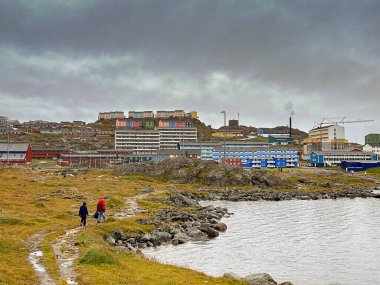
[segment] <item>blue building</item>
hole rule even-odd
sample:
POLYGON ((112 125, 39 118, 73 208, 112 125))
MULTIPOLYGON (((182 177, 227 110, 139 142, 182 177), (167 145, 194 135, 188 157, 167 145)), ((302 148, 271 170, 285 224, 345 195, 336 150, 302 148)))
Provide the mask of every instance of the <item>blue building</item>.
POLYGON ((40 130, 40 134, 47 134, 54 135, 58 135, 62 134, 62 130, 58 129, 42 129, 44 130, 40 130))
POLYGON ((212 155, 213 160, 220 163, 223 160, 235 159, 237 158, 241 159, 242 166, 246 168, 266 168, 289 167, 298 167, 299 163, 298 160, 299 158, 297 150, 282 149, 274 148, 230 148, 218 147, 213 150, 212 155))
POLYGON ((367 169, 376 167, 380 167, 380 161, 374 160, 370 160, 372 161, 343 161, 341 164, 341 168, 347 171, 354 171, 354 172, 367 170, 367 169))
POLYGON ((215 147, 220 147, 220 142, 217 141, 213 142, 207 141, 201 142, 203 141, 190 142, 186 141, 184 142, 179 142, 178 146, 182 151, 182 149, 187 150, 199 150, 200 154, 200 158, 203 160, 213 160, 212 153, 215 147))
POLYGON ((340 165, 342 161, 364 161, 377 160, 376 154, 370 152, 356 151, 312 151, 310 154, 310 164, 314 166, 335 166, 340 165))

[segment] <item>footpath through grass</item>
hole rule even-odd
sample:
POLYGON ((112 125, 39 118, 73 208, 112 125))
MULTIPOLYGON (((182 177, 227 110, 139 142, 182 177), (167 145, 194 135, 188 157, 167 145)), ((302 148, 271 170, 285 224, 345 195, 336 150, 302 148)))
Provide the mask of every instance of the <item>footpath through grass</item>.
POLYGON ((192 270, 161 264, 138 255, 117 251, 109 245, 103 238, 104 234, 117 230, 143 233, 153 229, 151 225, 140 225, 134 221, 144 216, 134 217, 121 220, 112 217, 113 214, 124 208, 126 199, 135 196, 143 187, 152 186, 157 190, 168 190, 169 185, 151 178, 143 177, 116 177, 111 170, 98 170, 80 171, 72 174, 62 175, 61 170, 41 170, 10 168, 0 168, 0 199, 2 206, 0 213, 0 284, 38 284, 39 282, 28 260, 29 249, 28 238, 41 231, 44 235, 44 239, 41 245, 44 256, 43 262, 52 277, 56 279, 57 284, 66 284, 59 277, 59 270, 50 244, 67 230, 79 226, 78 210, 83 201, 87 202, 90 214, 94 213, 98 199, 102 196, 106 196, 108 221, 97 225, 93 218, 88 217, 88 227, 80 231, 77 245, 80 250, 80 256, 75 265, 75 270, 79 275, 78 284, 244 284, 224 278, 213 278, 192 270))

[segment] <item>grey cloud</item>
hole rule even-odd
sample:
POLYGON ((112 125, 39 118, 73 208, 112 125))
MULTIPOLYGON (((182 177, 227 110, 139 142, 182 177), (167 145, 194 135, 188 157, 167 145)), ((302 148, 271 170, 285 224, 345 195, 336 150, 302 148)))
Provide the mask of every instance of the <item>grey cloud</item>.
MULTIPOLYGON (((286 104, 292 102, 296 116, 307 118, 302 126, 306 128, 311 122, 329 114, 349 112, 359 117, 379 118, 375 106, 379 104, 378 87, 380 72, 380 43, 378 35, 380 28, 380 2, 374 0, 353 1, 259 0, 255 1, 205 0, 126 1, 122 0, 96 1, 28 1, 0 1, 0 47, 10 55, 0 56, 0 93, 9 105, 9 98, 48 98, 57 102, 64 97, 68 110, 75 101, 97 110, 105 108, 128 110, 132 108, 152 109, 177 107, 194 109, 205 112, 207 117, 219 123, 218 109, 230 109, 229 113, 241 112, 242 118, 252 118, 253 123, 280 122, 289 115, 286 104), (216 75, 226 75, 219 88, 211 88, 217 78, 211 79, 216 75)), ((2 113, 8 108, 0 107, 2 113)))

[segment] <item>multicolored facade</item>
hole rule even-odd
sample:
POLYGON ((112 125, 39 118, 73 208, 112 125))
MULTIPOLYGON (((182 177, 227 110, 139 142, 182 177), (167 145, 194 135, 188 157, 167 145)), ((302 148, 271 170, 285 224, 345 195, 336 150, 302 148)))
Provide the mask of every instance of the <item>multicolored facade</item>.
POLYGON ((120 119, 124 118, 124 112, 120 111, 114 111, 110 112, 100 112, 98 116, 98 120, 103 120, 116 119, 120 119))
POLYGON ((196 111, 192 111, 188 113, 187 113, 183 110, 171 110, 169 111, 157 111, 155 114, 154 111, 129 111, 128 113, 128 117, 131 118, 137 119, 150 118, 161 118, 165 119, 174 118, 189 118, 198 119, 198 114, 196 111))
POLYGON ((162 127, 179 128, 191 128, 193 127, 193 123, 189 121, 190 122, 184 121, 172 121, 166 120, 168 121, 160 120, 158 124, 158 127, 162 127))
POLYGON ((117 120, 116 123, 116 127, 129 128, 154 128, 155 126, 154 121, 146 120, 132 120, 128 119, 130 120, 117 120))
MULTIPOLYGON (((128 119, 124 120, 116 120, 116 127, 121 128, 152 128, 152 130, 155 126, 156 128, 154 120, 150 120, 140 119, 142 120, 134 119, 128 119)), ((194 124, 190 121, 178 121, 164 120, 160 120, 157 127, 164 128, 192 128, 194 124)))

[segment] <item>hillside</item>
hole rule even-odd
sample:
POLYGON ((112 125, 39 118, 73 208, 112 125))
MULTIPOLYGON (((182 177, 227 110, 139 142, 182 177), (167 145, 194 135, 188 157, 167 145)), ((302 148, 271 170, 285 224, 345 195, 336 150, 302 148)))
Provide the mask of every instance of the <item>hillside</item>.
MULTIPOLYGON (((114 149, 114 139, 113 135, 103 136, 96 135, 62 134, 50 134, 24 133, 20 135, 10 135, 10 142, 30 142, 33 148, 56 148, 76 151, 81 150, 114 149)), ((70 127, 70 130, 75 133, 81 129, 88 129, 94 132, 103 132, 107 131, 113 133, 116 129, 116 119, 112 119, 108 120, 99 120, 80 127, 70 127)), ((189 118, 179 119, 181 118, 172 118, 171 121, 183 121, 192 122, 193 126, 197 128, 198 132, 198 139, 204 141, 221 139, 220 138, 212 137, 212 133, 218 130, 216 130, 197 119, 189 118)), ((221 131, 225 130, 230 131, 240 131, 246 139, 251 134, 257 134, 257 128, 252 126, 248 126, 230 127, 226 126, 219 129, 221 131)), ((307 133, 297 129, 292 129, 293 139, 301 141, 307 137, 307 133)), ((152 118, 150 119, 136 119, 136 121, 153 121, 156 127, 161 119, 157 118, 152 118)), ((287 130, 287 126, 278 126, 273 128, 267 128, 273 130, 287 130)), ((0 142, 7 142, 7 134, 0 134, 0 142)), ((258 136, 259 137, 252 139, 256 141, 267 141, 266 138, 258 136)), ((26 130, 20 128, 20 131, 25 132, 26 130)))

